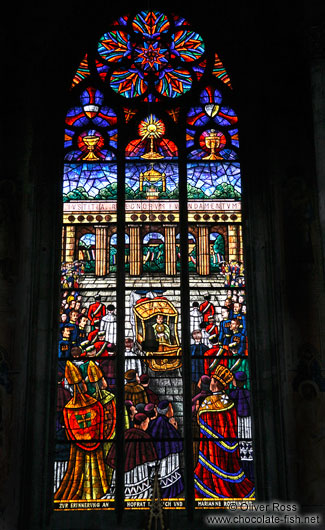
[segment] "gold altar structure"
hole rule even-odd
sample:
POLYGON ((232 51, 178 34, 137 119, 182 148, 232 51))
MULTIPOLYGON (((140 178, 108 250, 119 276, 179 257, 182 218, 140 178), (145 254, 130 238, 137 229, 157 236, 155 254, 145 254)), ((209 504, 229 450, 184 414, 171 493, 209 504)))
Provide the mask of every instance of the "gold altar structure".
MULTIPOLYGON (((162 191, 165 192, 166 190, 166 177, 165 173, 162 173, 152 168, 144 172, 140 172, 139 181, 139 191, 143 192, 143 185, 146 181, 151 184, 156 183, 160 181, 162 182, 162 191)), ((154 187, 152 185, 147 192, 147 198, 150 200, 154 199, 154 200, 158 198, 158 194, 157 192, 153 194, 155 191, 154 187)))

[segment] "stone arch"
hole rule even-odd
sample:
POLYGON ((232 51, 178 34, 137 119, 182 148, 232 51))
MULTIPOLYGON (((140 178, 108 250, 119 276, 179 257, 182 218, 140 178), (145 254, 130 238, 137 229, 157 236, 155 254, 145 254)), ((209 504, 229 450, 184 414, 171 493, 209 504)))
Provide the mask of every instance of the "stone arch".
POLYGON ((158 230, 155 231, 151 230, 146 233, 142 239, 142 246, 143 268, 144 272, 158 272, 164 270, 165 262, 165 235, 158 230))
POLYGON ((112 272, 116 272, 116 263, 117 243, 117 232, 116 229, 113 233, 113 230, 108 240, 108 255, 110 271, 112 272))
POLYGON ((94 272, 95 262, 96 236, 94 230, 87 230, 87 228, 83 228, 82 231, 83 233, 78 235, 76 239, 77 253, 78 253, 77 257, 78 261, 84 262, 85 269, 85 273, 90 272, 94 272))
POLYGON ((218 232, 214 232, 210 231, 209 237, 210 255, 210 272, 219 271, 219 264, 225 261, 226 254, 225 251, 225 240, 223 235, 218 232))
POLYGON ((211 235, 215 233, 220 235, 223 238, 225 251, 224 254, 226 260, 228 260, 229 254, 229 247, 228 234, 227 225, 225 224, 215 224, 210 226, 209 232, 210 246, 211 244, 211 235))
MULTIPOLYGON (((192 272, 196 270, 197 260, 196 261, 197 251, 197 242, 194 230, 189 227, 188 232, 188 262, 189 272, 192 272)), ((180 270, 180 254, 179 245, 180 233, 178 232, 176 236, 176 243, 177 265, 177 270, 180 270)))

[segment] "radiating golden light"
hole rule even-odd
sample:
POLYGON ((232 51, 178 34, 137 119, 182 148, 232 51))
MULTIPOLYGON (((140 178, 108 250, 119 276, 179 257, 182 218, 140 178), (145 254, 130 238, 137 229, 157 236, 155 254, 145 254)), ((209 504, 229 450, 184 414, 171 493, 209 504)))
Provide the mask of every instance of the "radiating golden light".
POLYGON ((148 138, 158 138, 162 136, 165 132, 165 127, 162 121, 158 119, 152 114, 150 116, 140 123, 139 128, 139 134, 143 139, 148 138))

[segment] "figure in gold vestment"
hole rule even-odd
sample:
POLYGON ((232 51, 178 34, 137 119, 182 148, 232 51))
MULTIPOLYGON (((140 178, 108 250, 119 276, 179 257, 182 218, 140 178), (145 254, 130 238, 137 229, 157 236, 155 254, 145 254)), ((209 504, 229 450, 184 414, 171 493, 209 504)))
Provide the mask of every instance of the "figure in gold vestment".
POLYGON ((102 441, 104 436, 104 410, 101 403, 86 393, 87 388, 77 367, 67 360, 65 371, 65 376, 69 384, 73 385, 74 391, 73 397, 66 405, 63 411, 64 420, 67 436, 71 441, 69 460, 67 469, 59 488, 55 494, 55 500, 76 500, 83 499, 92 500, 100 498, 108 492, 108 485, 106 467, 104 462, 102 441))

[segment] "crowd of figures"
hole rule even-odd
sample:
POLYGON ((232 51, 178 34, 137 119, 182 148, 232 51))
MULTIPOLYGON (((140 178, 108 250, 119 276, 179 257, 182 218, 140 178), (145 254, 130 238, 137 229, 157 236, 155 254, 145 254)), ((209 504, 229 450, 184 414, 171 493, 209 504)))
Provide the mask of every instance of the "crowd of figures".
MULTIPOLYGON (((116 422, 116 315, 114 304, 103 302, 100 295, 84 305, 82 295, 77 291, 64 291, 60 315, 60 336, 58 356, 58 381, 56 427, 55 484, 55 500, 114 499, 116 483, 116 449, 115 444, 116 422)), ((218 308, 209 295, 193 303, 190 311, 192 375, 193 446, 196 496, 200 498, 247 498, 253 495, 253 461, 251 435, 250 382, 247 358, 246 308, 244 291, 230 289, 218 308)), ((184 489, 182 466, 183 441, 175 412, 175 405, 155 383, 160 375, 153 375, 135 347, 135 336, 125 337, 125 407, 124 412, 125 434, 125 498, 150 498, 153 474, 157 471, 163 499, 180 497, 184 489)), ((158 344, 167 344, 171 341, 170 330, 162 315, 158 315, 152 327, 158 344)), ((134 306, 144 300, 142 293, 130 293, 134 306)), ((158 293, 151 293, 148 299, 156 297, 158 293)))
POLYGON ((224 285, 226 288, 230 287, 241 288, 245 287, 245 273, 243 263, 239 261, 235 260, 231 260, 230 262, 224 261, 217 262, 219 271, 224 278, 224 285))
MULTIPOLYGON (((245 288, 245 272, 243 263, 237 260, 225 261, 223 256, 211 254, 210 259, 210 264, 211 272, 215 272, 221 274, 224 279, 224 286, 234 288, 245 288)), ((94 272, 94 260, 76 260, 70 263, 63 262, 61 268, 61 285, 63 289, 78 289, 80 281, 84 278, 85 274, 94 272)), ((165 266, 165 257, 164 244, 156 246, 143 246, 143 268, 145 272, 163 271, 165 266)), ((189 254, 189 268, 190 272, 195 271, 197 266, 196 245, 189 254)), ((116 248, 110 245, 110 271, 116 272, 116 248)), ((176 249, 177 261, 177 270, 180 270, 180 251, 178 245, 176 249)), ((125 260, 126 270, 129 270, 129 252, 126 248, 125 260)))
POLYGON ((76 260, 74 262, 68 263, 63 262, 61 268, 61 286, 65 289, 78 289, 79 285, 79 280, 87 271, 87 262, 76 260))
POLYGON ((251 498, 254 494, 254 484, 253 455, 251 435, 251 409, 246 322, 246 313, 245 292, 241 290, 228 290, 226 296, 222 301, 221 314, 217 316, 216 307, 208 294, 203 303, 193 302, 190 314, 192 374, 193 449, 195 472, 195 494, 197 498, 251 498))
MULTIPOLYGON (((61 311, 60 336, 58 358, 58 389, 57 398, 55 478, 55 500, 66 500, 114 498, 116 479, 116 449, 115 445, 116 413, 116 322, 115 305, 102 302, 100 295, 86 307, 82 307, 82 296, 76 291, 66 291, 63 296, 61 311)), ((173 403, 152 390, 145 363, 135 354, 133 337, 125 337, 125 408, 124 412, 125 434, 125 498, 148 498, 151 494, 153 476, 157 469, 162 494, 164 498, 176 498, 182 493, 184 486, 181 464, 181 454, 183 450, 183 443, 174 414, 173 403)), ((163 335, 167 341, 169 329, 159 314, 153 327, 158 342, 163 335)), ((137 296, 137 303, 143 299, 137 296)))

